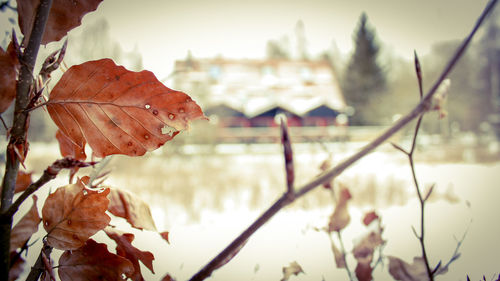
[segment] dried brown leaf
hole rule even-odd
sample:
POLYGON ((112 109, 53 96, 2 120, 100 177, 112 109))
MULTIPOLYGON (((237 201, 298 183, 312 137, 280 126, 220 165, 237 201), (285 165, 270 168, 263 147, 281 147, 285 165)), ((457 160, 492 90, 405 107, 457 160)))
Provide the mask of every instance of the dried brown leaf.
POLYGON ((375 211, 371 211, 367 213, 366 213, 364 217, 363 218, 363 224, 366 226, 370 225, 374 220, 378 220, 379 218, 379 217, 375 211))
POLYGON ((345 258, 345 254, 340 251, 333 240, 331 240, 331 248, 334 255, 335 261, 337 268, 346 268, 345 258))
POLYGON ((123 190, 115 188, 111 188, 111 191, 109 195, 109 199, 110 201, 108 209, 113 215, 124 218, 135 228, 156 231, 156 227, 149 207, 142 199, 135 195, 123 190))
POLYGON ((169 237, 169 233, 168 231, 164 231, 164 232, 159 233, 164 240, 169 244, 170 244, 169 237))
POLYGON ((28 173, 20 170, 19 169, 16 182, 15 193, 21 192, 25 190, 32 182, 32 172, 28 173))
POLYGON ((295 261, 293 261, 287 266, 282 268, 283 273, 283 277, 281 280, 281 281, 285 281, 289 280, 290 277, 294 275, 298 275, 300 273, 304 273, 304 272, 300 265, 295 261))
POLYGON ((346 187, 343 187, 340 192, 340 197, 333 213, 330 217, 328 227, 328 232, 339 231, 346 227, 350 221, 350 216, 348 210, 348 202, 352 197, 349 191, 346 187))
POLYGON ((424 260, 422 257, 414 257, 412 264, 409 264, 402 260, 396 257, 388 256, 389 260, 389 272, 392 277, 396 280, 405 281, 415 281, 428 280, 427 272, 424 260))
MULTIPOLYGON (((80 25, 84 15, 97 9, 98 6, 102 0, 74 0, 70 1, 66 0, 54 0, 52 5, 46 25, 44 34, 41 43, 44 45, 54 41, 58 41, 62 38, 72 29, 80 25)), ((28 42, 38 6, 39 6, 41 0, 17 0, 18 20, 21 31, 25 37, 23 41, 25 45, 28 42)))
POLYGON ((44 227, 48 234, 47 239, 47 244, 57 249, 68 250, 77 249, 83 245, 87 239, 109 224, 110 218, 106 213, 109 202, 107 196, 110 191, 109 189, 97 190, 86 188, 80 181, 75 184, 72 184, 58 188, 54 193, 50 194, 46 200, 42 210, 42 214, 44 227))
POLYGON ((140 268, 139 260, 154 274, 153 264, 154 256, 151 252, 147 251, 142 251, 133 246, 132 243, 134 239, 134 235, 130 233, 125 233, 108 227, 104 230, 107 235, 117 243, 116 251, 118 255, 123 257, 131 261, 134 267, 134 273, 127 276, 135 281, 144 281, 140 268))
POLYGON ((188 128, 190 121, 202 118, 206 118, 203 114, 200 107, 187 95, 181 92, 169 89, 156 79, 153 73, 148 71, 134 72, 126 70, 123 66, 117 66, 111 59, 102 59, 73 66, 65 73, 51 92, 49 100, 46 104, 49 114, 60 130, 76 144, 83 147, 86 141, 90 146, 95 156, 102 157, 113 154, 122 154, 132 156, 140 156, 149 151, 155 150, 171 139, 181 131, 188 128))
POLYGON ((38 226, 41 220, 38 212, 37 205, 37 196, 33 194, 33 204, 30 209, 13 228, 11 231, 10 249, 13 251, 19 248, 22 248, 32 235, 38 231, 38 226))
POLYGON ((132 264, 129 260, 109 252, 105 244, 98 243, 91 239, 88 239, 82 247, 76 250, 70 251, 66 251, 60 256, 58 271, 61 281, 77 281, 100 280, 126 280, 126 276, 130 275, 134 272, 134 268, 132 264))
POLYGON ((16 84, 17 70, 19 67, 19 62, 15 53, 13 47, 12 41, 5 52, 1 47, 0 50, 0 114, 4 112, 8 109, 14 99, 16 95, 16 84))

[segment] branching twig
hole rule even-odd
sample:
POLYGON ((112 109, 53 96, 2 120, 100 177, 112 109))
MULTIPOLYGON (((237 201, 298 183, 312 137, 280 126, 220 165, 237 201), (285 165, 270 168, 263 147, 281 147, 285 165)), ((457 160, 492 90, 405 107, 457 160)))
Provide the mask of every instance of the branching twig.
POLYGON ((70 169, 76 167, 87 167, 97 164, 94 162, 83 162, 70 158, 64 158, 56 161, 44 171, 41 177, 35 182, 29 185, 24 191, 15 201, 9 208, 6 212, 0 214, 0 216, 7 216, 11 217, 15 214, 20 206, 28 197, 42 186, 48 182, 54 179, 62 169, 70 169))
POLYGON ((413 120, 430 109, 432 98, 440 84, 444 81, 463 54, 478 29, 481 25, 485 18, 496 4, 497 0, 491 0, 483 11, 469 35, 465 39, 450 60, 433 86, 422 99, 422 101, 410 112, 404 116, 379 136, 365 146, 359 151, 332 168, 327 170, 309 182, 299 188, 295 192, 294 200, 290 201, 288 196, 284 194, 265 212, 241 234, 222 251, 189 280, 203 280, 211 275, 213 271, 219 267, 222 261, 244 242, 248 240, 250 236, 269 220, 284 207, 290 204, 313 189, 322 184, 330 181, 341 173, 346 169, 387 140, 393 135, 413 120))
MULTIPOLYGON (((431 269, 429 262, 425 245, 425 204, 426 200, 430 195, 431 189, 428 194, 424 198, 421 193, 420 188, 416 175, 415 167, 414 162, 414 155, 418 133, 423 119, 423 115, 420 115, 417 121, 413 135, 411 147, 409 151, 407 151, 401 147, 395 144, 393 144, 394 147, 404 153, 408 158, 412 174, 412 177, 420 205, 420 235, 417 234, 414 228, 412 228, 415 235, 418 239, 420 243, 422 254, 423 259, 425 264, 428 277, 430 281, 434 281, 434 270, 431 269)), ((424 98, 423 97, 423 84, 421 68, 419 60, 416 52, 414 53, 415 59, 415 67, 419 89, 420 99, 424 98)))
MULTIPOLYGON (((41 0, 36 13, 33 25, 27 46, 20 60, 21 64, 20 72, 18 79, 14 115, 9 144, 6 155, 5 173, 3 178, 0 211, 4 212, 9 209, 12 204, 18 171, 20 162, 16 155, 10 152, 10 144, 26 143, 26 140, 28 119, 29 113, 24 111, 29 103, 29 91, 33 81, 33 71, 41 41, 52 3, 52 0, 41 0)), ((12 217, 0 220, 0 280, 7 280, 9 275, 10 243, 10 236, 12 225, 12 217)))
POLYGON ((350 281, 352 281, 354 280, 352 272, 350 269, 346 259, 346 252, 345 248, 340 231, 336 231, 340 246, 342 254, 342 258, 350 281))

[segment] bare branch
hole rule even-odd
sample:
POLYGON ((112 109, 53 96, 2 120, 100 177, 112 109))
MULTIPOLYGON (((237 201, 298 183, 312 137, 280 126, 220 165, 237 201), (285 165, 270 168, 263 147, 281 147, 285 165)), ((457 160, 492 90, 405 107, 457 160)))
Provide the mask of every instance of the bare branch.
MULTIPOLYGON (((30 88, 33 82, 33 71, 41 41, 52 4, 52 0, 41 0, 36 13, 33 26, 31 31, 31 35, 26 48, 20 59, 21 65, 20 73, 18 77, 17 90, 14 113, 13 124, 11 131, 9 144, 7 147, 7 157, 5 167, 5 173, 3 178, 2 187, 0 212, 4 212, 9 209, 12 204, 17 176, 20 162, 16 155, 10 153, 10 145, 26 142, 27 128, 29 112, 24 112, 29 102, 29 94, 30 88)), ((2 219, 0 223, 0 280, 7 280, 9 275, 10 243, 10 234, 12 226, 12 217, 8 218, 2 219)))

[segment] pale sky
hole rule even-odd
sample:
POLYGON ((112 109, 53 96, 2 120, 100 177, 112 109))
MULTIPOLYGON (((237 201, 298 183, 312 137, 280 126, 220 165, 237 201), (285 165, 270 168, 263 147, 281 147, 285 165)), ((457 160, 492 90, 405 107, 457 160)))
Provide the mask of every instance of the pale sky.
POLYGON ((426 54, 434 42, 462 38, 469 32, 488 0, 311 0, 241 0, 144 0, 138 1, 104 0, 95 12, 86 16, 83 21, 83 25, 104 18, 108 21, 113 39, 122 45, 125 50, 131 50, 136 46, 143 57, 144 68, 153 71, 160 80, 171 71, 174 60, 185 58, 189 49, 195 57, 212 57, 220 54, 230 58, 253 58, 265 56, 266 42, 271 39, 279 39, 287 34, 293 47, 295 40, 294 33, 296 22, 301 19, 304 23, 309 53, 314 56, 330 48, 333 41, 342 53, 348 54, 352 47, 352 35, 360 15, 364 10, 367 14, 370 22, 374 28, 385 52, 393 52, 402 57, 411 58, 414 48, 420 54, 426 54))

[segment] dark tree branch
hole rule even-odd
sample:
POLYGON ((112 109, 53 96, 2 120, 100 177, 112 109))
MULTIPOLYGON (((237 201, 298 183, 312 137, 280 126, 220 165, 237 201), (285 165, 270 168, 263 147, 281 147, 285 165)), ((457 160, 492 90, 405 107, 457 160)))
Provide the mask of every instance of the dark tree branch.
POLYGON ((431 109, 432 105, 432 99, 439 86, 446 78, 454 67, 465 51, 467 47, 486 17, 497 3, 497 0, 491 0, 485 8, 471 31, 451 58, 439 77, 431 88, 416 107, 380 135, 357 152, 332 168, 325 171, 309 182, 298 188, 294 195, 293 199, 285 193, 266 211, 244 231, 221 252, 191 278, 190 280, 203 280, 211 275, 214 270, 220 267, 221 262, 223 261, 245 242, 263 225, 284 207, 288 205, 315 188, 325 183, 329 182, 339 175, 346 169, 390 138, 393 135, 413 120, 431 109))
MULTIPOLYGON (((29 103, 29 92, 33 82, 33 71, 41 41, 52 3, 52 0, 41 0, 37 10, 29 41, 27 46, 21 58, 21 67, 17 85, 17 90, 13 123, 9 145, 7 146, 5 170, 2 184, 2 188, 0 212, 4 212, 9 209, 12 203, 19 166, 20 162, 16 154, 11 152, 13 145, 26 145, 27 128, 29 113, 24 111, 29 103)), ((12 226, 12 217, 0 220, 0 280, 8 280, 10 260, 10 234, 12 226)))

